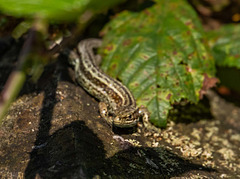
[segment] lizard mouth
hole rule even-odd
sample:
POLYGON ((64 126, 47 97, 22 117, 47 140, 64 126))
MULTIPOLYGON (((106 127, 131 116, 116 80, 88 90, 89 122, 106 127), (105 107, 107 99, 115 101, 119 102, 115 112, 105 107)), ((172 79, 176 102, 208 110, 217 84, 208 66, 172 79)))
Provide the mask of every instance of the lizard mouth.
POLYGON ((124 128, 132 127, 136 126, 137 122, 139 121, 138 118, 132 118, 132 116, 127 116, 129 117, 122 117, 124 118, 116 117, 115 117, 113 121, 113 125, 117 127, 124 128))

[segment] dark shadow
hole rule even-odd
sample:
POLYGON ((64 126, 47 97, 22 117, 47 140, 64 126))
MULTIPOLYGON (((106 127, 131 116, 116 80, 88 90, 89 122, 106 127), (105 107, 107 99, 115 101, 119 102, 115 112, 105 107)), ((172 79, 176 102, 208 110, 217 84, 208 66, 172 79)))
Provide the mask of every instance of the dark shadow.
POLYGON ((208 172, 209 176, 213 170, 197 164, 193 164, 189 161, 182 158, 162 147, 156 148, 135 147, 131 147, 125 150, 120 151, 110 158, 106 158, 106 153, 102 141, 87 127, 83 121, 74 121, 74 122, 57 131, 46 140, 44 144, 34 148, 31 154, 31 160, 25 172, 25 178, 34 178, 39 175, 42 178, 92 178, 98 176, 102 178, 109 176, 113 178, 159 178, 169 178, 174 176, 178 176, 186 172, 189 172, 193 170, 208 172))
POLYGON ((146 147, 134 147, 117 153, 112 157, 108 159, 112 165, 110 166, 111 170, 108 174, 113 177, 128 178, 132 178, 132 176, 137 176, 141 178, 169 178, 182 175, 182 174, 193 171, 201 171, 208 172, 208 176, 211 176, 211 172, 215 171, 214 169, 205 167, 201 165, 192 163, 188 160, 186 160, 173 153, 167 149, 163 147, 154 148, 146 147), (120 170, 118 165, 115 164, 116 161, 121 161, 122 165, 120 170))
POLYGON ((232 67, 222 67, 218 66, 217 68, 217 72, 216 76, 218 77, 221 82, 219 88, 216 90, 215 90, 218 94, 220 96, 226 100, 230 102, 239 107, 240 107, 240 70, 236 68, 232 67))
POLYGON ((104 148, 102 143, 92 131, 87 127, 83 121, 75 121, 61 129, 57 131, 46 140, 44 144, 34 149, 31 154, 31 159, 25 172, 25 178, 34 178, 38 175, 42 178, 64 178, 62 177, 70 178, 75 174, 81 178, 86 178, 86 176, 94 176, 98 171, 100 166, 99 162, 104 160, 105 153, 104 148))
POLYGON ((207 97, 205 95, 202 100, 201 100, 196 104, 192 104, 186 101, 182 101, 178 104, 173 105, 173 109, 169 111, 169 118, 175 122, 178 123, 183 123, 187 124, 200 121, 201 120, 210 120, 214 119, 214 118, 211 113, 210 107, 210 103, 207 97))
POLYGON ((5 54, 6 53, 10 50, 12 46, 15 42, 14 38, 10 37, 11 36, 8 36, 0 38, 0 59, 2 59, 2 58, 5 54))
MULTIPOLYGON (((30 154, 30 160, 26 169, 26 174, 31 172, 31 176, 27 178, 33 178, 37 175, 38 171, 37 169, 41 168, 44 166, 48 166, 46 158, 41 152, 39 154, 39 148, 40 150, 43 146, 47 145, 49 138, 50 140, 49 132, 51 128, 51 123, 53 111, 54 106, 57 102, 55 97, 58 80, 56 79, 58 75, 57 74, 58 70, 55 70, 55 73, 51 73, 50 78, 50 80, 46 80, 46 78, 42 77, 47 81, 47 86, 46 84, 44 89, 43 87, 44 93, 44 99, 42 105, 41 113, 40 116, 40 120, 37 134, 35 144, 34 142, 34 147, 31 153, 30 154)), ((25 87, 22 89, 25 89, 27 84, 29 83, 25 83, 25 87)), ((54 70, 52 71, 49 72, 54 72, 54 70)), ((43 84, 40 86, 44 86, 43 84)))
POLYGON ((115 134, 120 135, 127 134, 125 135, 130 134, 131 134, 135 132, 137 132, 137 126, 132 127, 128 128, 124 128, 114 127, 113 125, 112 130, 115 134))
POLYGON ((1 38, 0 41, 0 91, 2 90, 11 72, 15 69, 16 65, 17 57, 21 48, 22 44, 22 42, 16 42, 13 38, 9 37, 5 37, 7 38, 1 38))
MULTIPOLYGON (((216 3, 212 3, 211 1, 202 1, 188 0, 189 4, 193 7, 198 14, 200 18, 202 18, 203 23, 207 23, 211 18, 211 21, 218 21, 224 24, 235 23, 239 23, 239 21, 233 21, 233 15, 239 12, 239 1, 230 1, 219 9, 217 10, 213 8, 216 7, 216 3), (202 11, 199 9, 209 9, 210 11, 211 12, 207 15, 203 12, 207 12, 206 11, 202 11), (199 8, 200 6, 202 8, 199 8), (199 7, 197 7, 198 5, 199 7)), ((219 3, 218 5, 220 5, 219 3)))

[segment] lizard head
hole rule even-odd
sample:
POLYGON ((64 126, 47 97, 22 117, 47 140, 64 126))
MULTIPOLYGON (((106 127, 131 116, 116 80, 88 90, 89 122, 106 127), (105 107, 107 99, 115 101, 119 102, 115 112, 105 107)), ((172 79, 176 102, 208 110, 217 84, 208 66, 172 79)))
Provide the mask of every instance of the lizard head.
POLYGON ((127 128, 136 126, 141 116, 139 110, 139 109, 128 107, 127 108, 119 110, 116 114, 116 115, 113 120, 113 125, 117 127, 123 128, 127 128))

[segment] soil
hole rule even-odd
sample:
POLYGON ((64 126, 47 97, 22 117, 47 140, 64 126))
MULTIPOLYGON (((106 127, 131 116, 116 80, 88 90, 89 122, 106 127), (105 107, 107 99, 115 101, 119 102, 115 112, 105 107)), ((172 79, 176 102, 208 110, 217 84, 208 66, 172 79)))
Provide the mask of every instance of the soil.
MULTIPOLYGON (((205 116, 198 113, 188 113, 188 118, 199 119, 186 122, 169 120, 167 127, 156 132, 147 129, 140 123, 136 128, 124 130, 110 127, 99 115, 98 102, 75 83, 72 71, 63 58, 46 67, 39 81, 35 84, 28 79, 18 97, 12 104, 0 128, 0 178, 176 178, 180 177, 193 178, 240 178, 240 125, 239 121, 240 115, 240 108, 218 96, 214 91, 207 92, 206 104, 202 106, 205 116)), ((0 89, 2 89, 7 77, 14 67, 15 57, 10 58, 12 54, 18 54, 18 43, 13 43, 5 49, 0 62, 1 75, 0 80, 0 89)))

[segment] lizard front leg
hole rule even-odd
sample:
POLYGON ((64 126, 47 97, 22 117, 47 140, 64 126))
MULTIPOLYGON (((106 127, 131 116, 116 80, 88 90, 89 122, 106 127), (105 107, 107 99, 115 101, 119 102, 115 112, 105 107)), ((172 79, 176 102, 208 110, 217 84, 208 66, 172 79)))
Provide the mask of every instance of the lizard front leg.
POLYGON ((109 117, 108 107, 107 104, 103 102, 99 102, 99 110, 101 117, 105 119, 106 120, 108 124, 112 126, 113 124, 113 119, 110 115, 109 117))
POLYGON ((146 107, 142 105, 142 107, 141 105, 138 109, 138 113, 141 118, 142 116, 142 121, 145 127, 146 126, 149 124, 149 120, 150 114, 147 108, 146 107))
POLYGON ((162 131, 160 130, 162 129, 158 128, 151 123, 149 119, 150 117, 150 113, 146 107, 142 105, 142 106, 139 107, 138 110, 139 115, 142 117, 142 121, 144 126, 147 130, 154 131, 159 133, 162 131))

